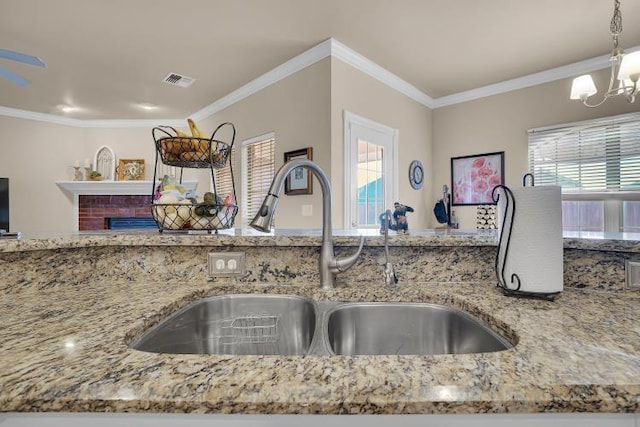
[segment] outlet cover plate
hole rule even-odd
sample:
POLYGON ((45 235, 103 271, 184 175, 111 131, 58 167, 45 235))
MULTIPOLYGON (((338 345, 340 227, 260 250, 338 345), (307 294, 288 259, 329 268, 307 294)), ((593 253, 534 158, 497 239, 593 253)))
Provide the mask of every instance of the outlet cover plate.
POLYGON ((245 252, 210 252, 208 255, 208 269, 210 277, 238 277, 246 274, 246 259, 245 252))
POLYGON ((626 284, 626 289, 640 290, 640 261, 634 261, 628 260, 625 262, 626 284))

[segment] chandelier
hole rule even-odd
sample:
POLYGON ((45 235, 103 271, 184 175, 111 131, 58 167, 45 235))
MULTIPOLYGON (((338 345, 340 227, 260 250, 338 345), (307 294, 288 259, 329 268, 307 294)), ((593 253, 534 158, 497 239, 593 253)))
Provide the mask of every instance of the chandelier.
POLYGON ((595 104, 590 104, 587 99, 596 94, 597 89, 592 78, 589 74, 578 77, 573 80, 570 99, 575 100, 580 100, 585 106, 593 108, 603 104, 608 98, 621 95, 625 97, 629 103, 635 102, 635 98, 640 88, 638 82, 640 75, 640 51, 638 51, 625 55, 623 49, 618 46, 618 38, 622 31, 622 17, 620 9, 620 0, 615 0, 613 17, 610 26, 610 30, 613 40, 613 49, 610 56, 611 72, 609 86, 602 100, 595 104))

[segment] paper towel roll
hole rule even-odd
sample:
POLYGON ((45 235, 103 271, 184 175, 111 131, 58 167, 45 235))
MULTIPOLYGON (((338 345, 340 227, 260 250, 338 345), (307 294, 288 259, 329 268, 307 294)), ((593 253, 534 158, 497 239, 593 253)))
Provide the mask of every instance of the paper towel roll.
MULTIPOLYGON (((517 281, 511 282, 512 274, 516 274, 520 280, 520 291, 536 293, 555 293, 563 290, 563 250, 561 186, 534 186, 528 187, 511 188, 515 201, 516 206, 508 254, 505 259, 500 258, 500 267, 503 259, 505 267, 504 276, 508 288, 514 290, 517 286, 517 281)), ((511 214, 510 206, 503 229, 503 221, 506 199, 505 194, 501 192, 498 203, 500 233, 508 233, 511 214)), ((498 257, 503 257, 506 254, 502 253, 498 257)))

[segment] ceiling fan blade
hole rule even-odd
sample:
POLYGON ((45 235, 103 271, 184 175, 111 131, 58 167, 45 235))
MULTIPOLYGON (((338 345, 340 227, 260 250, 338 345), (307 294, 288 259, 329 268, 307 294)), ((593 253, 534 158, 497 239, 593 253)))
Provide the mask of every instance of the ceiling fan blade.
POLYGON ((8 50, 0 49, 0 58, 3 58, 23 63, 39 67, 45 67, 45 63, 39 58, 34 56, 8 50))
POLYGON ((12 72, 1 66, 0 67, 0 77, 3 77, 9 80, 18 85, 22 86, 26 86, 30 85, 30 82, 22 77, 12 72))

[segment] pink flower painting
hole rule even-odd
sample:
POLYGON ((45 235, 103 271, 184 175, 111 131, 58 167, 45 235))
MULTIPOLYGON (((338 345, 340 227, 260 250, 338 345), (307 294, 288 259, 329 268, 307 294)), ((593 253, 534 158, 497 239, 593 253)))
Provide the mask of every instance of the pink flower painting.
POLYGON ((497 152, 488 154, 451 158, 452 176, 452 199, 453 205, 465 205, 490 204, 494 203, 492 196, 492 191, 496 186, 504 184, 504 152, 497 152))

